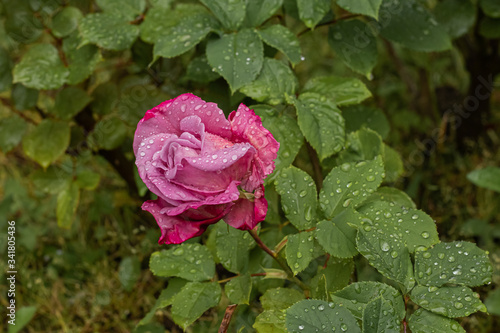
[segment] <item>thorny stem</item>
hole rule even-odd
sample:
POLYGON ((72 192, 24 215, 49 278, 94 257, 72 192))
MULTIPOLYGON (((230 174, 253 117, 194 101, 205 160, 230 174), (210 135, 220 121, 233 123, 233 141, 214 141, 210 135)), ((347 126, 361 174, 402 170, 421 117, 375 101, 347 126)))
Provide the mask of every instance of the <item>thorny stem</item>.
POLYGON ((221 324, 219 329, 218 333, 226 333, 229 327, 230 322, 233 314, 237 306, 237 304, 232 304, 227 307, 221 324))

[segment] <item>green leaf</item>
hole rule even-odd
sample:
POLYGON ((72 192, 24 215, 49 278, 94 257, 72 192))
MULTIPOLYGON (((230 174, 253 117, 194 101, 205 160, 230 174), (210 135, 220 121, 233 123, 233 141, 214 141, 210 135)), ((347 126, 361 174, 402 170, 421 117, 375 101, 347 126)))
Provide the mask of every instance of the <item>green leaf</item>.
POLYGON ((438 243, 439 239, 435 223, 431 217, 422 211, 410 208, 399 206, 391 202, 381 201, 368 203, 364 205, 359 209, 360 213, 364 215, 371 220, 400 234, 409 250, 412 254, 420 246, 428 247, 438 243))
POLYGON ((448 333, 466 333, 466 331, 454 320, 443 317, 439 315, 434 314, 421 308, 420 308, 411 315, 408 322, 410 328, 412 333, 427 333, 431 332, 448 333))
POLYGON ((383 155, 385 170, 386 177, 385 178, 385 182, 389 183, 397 181, 399 177, 403 174, 404 170, 403 162, 401 157, 398 152, 386 144, 384 144, 383 155))
POLYGON ((364 309, 362 321, 363 333, 400 333, 401 329, 401 324, 399 319, 391 304, 382 297, 378 297, 368 303, 364 309))
POLYGON ((70 228, 74 221, 77 208, 79 203, 80 195, 80 191, 78 186, 76 182, 71 182, 69 186, 62 190, 59 194, 57 198, 57 205, 56 214, 57 218, 58 226, 64 228, 70 228))
POLYGON ((379 25, 381 35, 390 40, 401 44, 413 50, 426 52, 441 51, 451 48, 451 42, 450 38, 442 27, 437 22, 425 7, 415 0, 410 0, 403 2, 396 0, 383 0, 382 10, 386 13, 391 15, 389 20, 384 20, 384 24, 379 25))
POLYGON ((298 81, 293 72, 289 67, 280 61, 265 57, 262 69, 258 77, 252 82, 242 87, 240 91, 255 100, 261 102, 266 102, 272 105, 281 104, 284 102, 286 95, 293 95, 298 85, 298 81))
POLYGON ((318 223, 316 231, 316 237, 320 245, 324 248, 326 252, 336 257, 343 258, 351 258, 357 254, 358 252, 356 248, 356 229, 350 226, 349 224, 360 225, 363 216, 350 207, 334 217, 332 221, 324 220, 318 223))
POLYGON ((207 45, 207 58, 209 63, 229 84, 233 93, 243 86, 253 81, 260 72, 263 64, 263 46, 261 40, 253 30, 245 29, 236 33, 223 35, 220 39, 210 40, 207 45))
POLYGON ((490 39, 495 39, 500 38, 500 19, 496 19, 488 17, 484 17, 480 22, 479 33, 483 36, 490 39))
POLYGON ((244 26, 251 27, 256 27, 260 25, 273 15, 283 4, 283 0, 246 0, 246 11, 245 22, 244 26))
POLYGON ((28 88, 23 85, 18 83, 13 86, 11 92, 11 98, 13 102, 15 109, 21 111, 33 108, 37 103, 39 96, 39 91, 35 89, 28 88))
POLYGON ((323 188, 320 193, 320 205, 327 218, 331 218, 349 206, 355 207, 364 201, 367 196, 375 191, 381 183, 383 178, 384 168, 381 156, 377 156, 375 159, 356 163, 345 163, 332 169, 323 182, 323 188))
POLYGON ((15 325, 8 325, 8 333, 16 333, 22 330, 31 320, 34 316, 37 310, 37 306, 25 306, 18 309, 17 310, 15 314, 16 318, 15 321, 15 325))
POLYGON ((331 8, 331 0, 297 0, 297 6, 299 14, 300 19, 304 22, 306 26, 312 29, 316 26, 327 13, 331 8))
POLYGON ((214 17, 208 13, 206 9, 198 5, 178 5, 175 10, 164 9, 151 11, 147 14, 144 22, 141 26, 141 37, 144 41, 155 44, 153 53, 155 58, 159 56, 169 58, 177 56, 186 52, 194 47, 208 35, 213 29, 217 28, 217 23, 214 17))
POLYGON ((313 231, 307 232, 302 232, 295 234, 289 235, 286 245, 286 259, 288 264, 291 268, 294 274, 295 275, 304 270, 309 264, 313 258, 314 244, 314 240, 313 231))
POLYGON ((378 20, 379 10, 382 0, 338 0, 337 5, 350 12, 356 14, 360 14, 370 16, 378 20))
POLYGON ((500 167, 494 167, 490 166, 485 168, 472 171, 467 174, 467 179, 476 185, 488 189, 493 190, 500 193, 500 167))
POLYGON ((118 13, 122 16, 130 20, 134 19, 138 15, 142 14, 144 12, 146 5, 146 0, 97 0, 97 5, 105 12, 109 12, 118 13))
POLYGON ((350 78, 334 76, 327 76, 323 77, 319 77, 309 80, 304 87, 304 92, 314 92, 325 96, 338 106, 341 106, 360 103, 364 100, 372 96, 370 92, 362 82, 358 79, 350 77, 350 78))
POLYGON ((104 49, 119 51, 129 49, 139 34, 139 26, 130 24, 124 17, 114 13, 96 13, 94 14, 89 14, 81 19, 79 29, 83 40, 82 44, 84 45, 90 43, 95 44, 104 49))
POLYGON ((127 127, 119 118, 115 116, 111 116, 103 119, 97 123, 91 135, 91 139, 92 139, 99 149, 110 150, 114 149, 120 146, 130 132, 127 127))
POLYGON ((484 302, 487 308, 488 312, 492 315, 500 316, 500 289, 498 289, 498 288, 494 290, 489 292, 484 302))
POLYGON ((24 54, 20 62, 16 64, 13 70, 13 83, 19 82, 27 87, 40 90, 49 89, 57 89, 65 83, 69 74, 68 70, 64 65, 59 57, 57 49, 52 44, 35 44, 24 54))
POLYGON ((39 19, 37 19, 29 1, 5 0, 2 3, 2 18, 5 20, 2 25, 5 29, 5 33, 2 33, 2 40, 5 40, 8 35, 12 41, 26 45, 35 42, 40 37, 43 32, 43 26, 39 19))
POLYGON ((219 259, 221 264, 228 270, 234 273, 244 273, 248 270, 249 254, 249 250, 255 245, 254 241, 247 231, 235 229, 222 222, 219 222, 216 227, 216 246, 217 256, 219 259))
POLYGON ((91 95, 92 99, 90 106, 95 114, 101 115, 105 115, 111 113, 115 107, 119 98, 119 94, 117 86, 112 82, 107 82, 102 84, 101 84, 94 89, 91 95))
POLYGON ((345 139, 345 135, 344 120, 339 109, 333 104, 327 101, 325 97, 314 93, 307 93, 300 95, 298 100, 293 100, 297 110, 298 122, 299 126, 306 139, 317 152, 320 159, 322 160, 329 156, 340 151, 344 145, 345 139))
POLYGON ((130 292, 139 278, 141 271, 140 262, 137 256, 130 256, 122 259, 119 266, 118 273, 119 279, 123 287, 126 291, 130 292))
POLYGON ((207 6, 223 25, 229 30, 234 31, 238 29, 243 21, 245 17, 246 11, 246 0, 199 0, 206 6, 207 6))
POLYGON ((203 314, 207 310, 218 305, 221 295, 221 290, 219 284, 216 282, 188 282, 174 298, 171 312, 173 321, 184 329, 184 330, 203 314))
POLYGON ((86 190, 95 190, 97 187, 101 178, 99 174, 95 172, 87 170, 85 170, 78 173, 76 181, 77 182, 79 187, 86 190))
POLYGON ((297 290, 288 288, 272 288, 274 289, 269 289, 260 297, 260 301, 264 310, 272 310, 274 309, 279 310, 284 310, 291 306, 297 302, 304 299, 305 297, 303 293, 297 290))
POLYGON ((479 4, 481 8, 486 15, 490 17, 496 18, 500 18, 500 3, 497 2, 499 1, 491 0, 479 0, 479 4))
POLYGON ((369 76, 377 62, 378 54, 376 38, 372 33, 368 25, 360 20, 344 20, 338 22, 329 28, 328 37, 328 42, 339 58, 351 69, 365 76, 369 76))
POLYGON ((284 54, 290 61, 294 65, 298 64, 301 60, 301 51, 300 44, 298 39, 289 29, 284 26, 279 24, 275 24, 268 27, 264 29, 257 31, 262 40, 267 44, 275 48, 284 54))
POLYGON ((51 30, 54 35, 59 38, 65 37, 67 36, 77 29, 79 20, 83 17, 83 15, 80 10, 75 7, 69 6, 64 8, 56 14, 52 20, 51 30))
POLYGON ((380 187, 362 204, 365 205, 371 202, 376 201, 385 201, 393 204, 397 206, 402 207, 402 209, 409 208, 416 209, 416 205, 408 195, 404 192, 396 188, 390 187, 380 187))
POLYGON ((324 301, 308 299, 298 302, 289 308, 286 312, 286 325, 288 332, 293 333, 311 332, 328 333, 333 331, 355 333, 361 332, 356 320, 346 308, 324 301))
POLYGON ((460 241, 436 244, 433 248, 415 252, 415 272, 418 283, 422 285, 440 287, 447 284, 452 284, 463 285, 473 287, 482 285, 491 282, 493 269, 488 257, 488 253, 482 250, 472 243, 460 241))
POLYGON ((384 283, 369 281, 364 282, 357 282, 353 283, 341 290, 331 294, 332 300, 335 304, 338 304, 346 308, 358 319, 362 319, 363 313, 368 303, 377 298, 378 297, 382 297, 391 304, 393 309, 400 320, 404 318, 406 313, 403 297, 396 289, 384 283))
POLYGON ((212 68, 209 64, 207 59, 205 55, 194 58, 188 65, 186 71, 186 79, 202 83, 208 83, 215 80, 221 76, 212 70, 212 68))
POLYGON ((74 85, 80 83, 92 74, 96 66, 101 60, 101 55, 98 48, 94 45, 87 45, 79 46, 82 40, 76 31, 63 40, 63 50, 66 56, 66 59, 68 63, 69 75, 67 81, 68 84, 74 85))
POLYGON ((0 92, 6 91, 7 90, 11 87, 12 83, 12 61, 9 55, 9 54, 5 48, 0 46, 0 92))
POLYGON ((287 333, 285 326, 285 316, 283 312, 278 310, 270 309, 271 310, 266 310, 259 314, 256 318, 254 323, 252 327, 259 333, 287 333))
POLYGON ((318 267, 318 273, 313 277, 308 285, 311 287, 311 298, 317 298, 324 295, 328 298, 329 294, 346 287, 349 284, 354 267, 354 263, 352 259, 339 259, 334 257, 330 257, 327 262, 327 268, 318 267))
POLYGON ((69 184, 73 176, 56 167, 52 165, 45 170, 41 169, 32 172, 34 173, 29 176, 35 187, 46 193, 53 194, 57 194, 69 186, 69 184))
POLYGON ((300 230, 308 229, 312 227, 312 223, 316 218, 317 197, 316 186, 311 177, 305 172, 293 166, 282 170, 275 183, 277 192, 281 195, 281 201, 283 210, 286 216, 295 227, 300 230))
POLYGON ((6 118, 0 120, 0 149, 4 154, 7 153, 19 144, 25 133, 27 128, 26 122, 20 117, 16 115, 6 118))
POLYGON ((439 2, 434 9, 434 14, 438 22, 452 38, 457 38, 467 33, 471 29, 474 24, 476 16, 476 6, 472 4, 470 0, 444 0, 446 1, 439 2))
POLYGON ((242 275, 232 279, 227 283, 225 285, 225 292, 231 303, 236 304, 249 304, 249 300, 252 287, 252 282, 249 274, 245 274, 247 275, 242 275))
POLYGON ((390 130, 390 126, 386 116, 381 109, 362 105, 353 105, 343 108, 342 109, 342 114, 345 120, 345 124, 346 132, 354 132, 365 127, 377 132, 384 140, 388 135, 390 130))
POLYGON ((69 120, 83 109, 87 105, 90 103, 91 99, 85 91, 77 87, 73 86, 69 86, 60 91, 59 92, 56 97, 54 107, 52 112, 61 119, 69 120))
POLYGON ((470 288, 462 286, 436 288, 438 287, 432 287, 416 286, 411 293, 411 300, 421 307, 427 310, 440 315, 451 318, 466 317, 473 313, 478 311, 487 312, 486 306, 481 301, 479 298, 479 294, 473 292, 470 288))
POLYGON ((70 126, 65 122, 56 121, 48 119, 45 119, 33 130, 26 135, 23 139, 23 149, 26 155, 38 163, 45 168, 60 157, 65 151, 69 144, 70 138, 70 126))
POLYGON ((337 164, 346 163, 357 162, 374 159, 377 156, 383 154, 383 143, 378 133, 366 128, 363 128, 355 132, 352 132, 347 135, 346 145, 345 149, 341 151, 337 159, 337 164))
POLYGON ((150 268, 154 275, 167 277, 172 276, 177 276, 192 281, 201 281, 211 279, 215 273, 215 263, 210 252, 206 247, 199 244, 191 244, 185 243, 170 249, 155 252, 151 255, 150 262, 150 268))
POLYGON ((370 224, 366 219, 358 230, 356 241, 358 251, 367 259, 369 263, 379 271, 383 275, 392 280, 398 282, 403 290, 407 291, 411 289, 415 282, 413 275, 413 267, 408 249, 405 245, 405 240, 402 234, 396 230, 389 224, 370 224))

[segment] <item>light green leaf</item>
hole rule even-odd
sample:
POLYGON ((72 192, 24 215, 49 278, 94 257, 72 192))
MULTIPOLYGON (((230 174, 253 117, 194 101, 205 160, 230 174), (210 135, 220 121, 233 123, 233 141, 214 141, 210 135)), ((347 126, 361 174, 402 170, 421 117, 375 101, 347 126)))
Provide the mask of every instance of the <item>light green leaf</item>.
POLYGON ((45 119, 33 130, 26 135, 23 139, 23 149, 26 155, 38 163, 45 168, 60 157, 65 151, 69 144, 70 138, 70 126, 65 122, 56 121, 48 119, 45 119))
POLYGON ((471 29, 474 24, 476 16, 476 6, 472 4, 470 0, 446 0, 438 3, 434 9, 434 14, 438 22, 452 38, 457 38, 467 33, 471 29))
POLYGON ((231 303, 236 304, 249 304, 249 300, 252 287, 252 282, 249 274, 245 274, 247 275, 242 275, 232 279, 224 285, 225 292, 231 303))
POLYGON ((243 86, 253 81, 260 72, 263 64, 263 46, 261 40, 253 30, 245 29, 236 33, 223 35, 220 39, 212 40, 208 42, 206 51, 208 62, 229 84, 233 93, 243 86))
POLYGON ((140 276, 141 271, 140 262, 137 256, 130 256, 122 259, 119 266, 118 273, 119 279, 123 287, 126 291, 130 292, 134 286, 140 276))
POLYGON ((167 277, 172 276, 177 276, 192 281, 201 281, 211 279, 215 273, 215 264, 212 256, 210 252, 206 247, 199 244, 191 244, 185 243, 167 250, 152 253, 150 260, 150 268, 154 275, 167 277))
POLYGON ((138 15, 142 14, 144 12, 146 5, 146 0, 97 0, 96 2, 99 7, 105 12, 114 13, 120 14, 121 16, 125 17, 129 20, 133 19, 138 15))
POLYGON ((209 64, 207 59, 205 55, 194 58, 188 65, 186 71, 186 79, 194 81, 204 83, 208 83, 215 80, 221 76, 212 70, 212 68, 209 64))
POLYGON ((294 274, 295 275, 304 270, 309 264, 313 258, 314 244, 314 240, 313 231, 307 232, 302 232, 295 234, 289 235, 285 250, 287 263, 291 268, 294 274))
POLYGON ((126 125, 119 118, 115 116, 111 116, 103 119, 97 123, 92 133, 90 138, 93 142, 99 149, 110 150, 114 149, 118 147, 122 144, 125 139, 130 133, 126 125))
POLYGON ((286 325, 288 332, 293 333, 311 332, 330 333, 333 331, 339 332, 362 333, 355 319, 352 315, 346 308, 324 301, 310 299, 301 301, 295 304, 286 311, 286 325))
POLYGON ((368 25, 360 20, 344 20, 338 22, 329 28, 328 37, 328 42, 339 58, 351 69, 361 74, 366 76, 370 75, 377 62, 378 54, 376 38, 372 33, 368 25))
POLYGON ((69 6, 64 8, 56 14, 52 20, 51 30, 54 36, 61 38, 67 36, 77 29, 79 20, 84 16, 79 9, 75 7, 69 6))
POLYGON ((378 20, 379 10, 382 0, 338 0, 337 5, 350 12, 356 14, 360 14, 370 16, 378 20))
POLYGON ((348 224, 360 225, 363 216, 350 207, 334 217, 332 221, 324 220, 318 223, 316 231, 316 237, 320 245, 324 248, 326 252, 336 257, 343 258, 351 258, 357 254, 358 252, 356 248, 356 229, 348 224))
POLYGON ((390 126, 386 116, 381 109, 376 108, 363 105, 354 105, 342 108, 342 114, 345 120, 345 124, 346 132, 353 132, 363 128, 364 127, 368 128, 378 133, 382 139, 386 138, 390 130, 390 126))
POLYGON ((218 305, 221 295, 221 288, 217 282, 189 282, 183 287, 179 293, 174 296, 171 313, 174 322, 183 328, 184 330, 203 314, 207 310, 218 305))
POLYGON ((76 211, 79 203, 80 195, 80 191, 76 182, 71 182, 69 186, 62 190, 59 194, 57 198, 57 205, 56 214, 57 218, 58 226, 64 228, 70 228, 75 218, 76 211))
POLYGON ((284 310, 291 306, 297 302, 305 298, 304 294, 298 290, 287 288, 272 288, 274 289, 269 289, 260 297, 260 301, 264 310, 272 310, 274 309, 279 310, 284 310))
POLYGON ((355 207, 364 201, 368 195, 374 192, 379 186, 383 180, 384 167, 381 156, 377 156, 375 159, 356 163, 345 163, 332 169, 325 179, 319 196, 320 200, 320 205, 327 218, 331 218, 343 210, 350 206, 355 207))
POLYGON ((92 190, 96 189, 99 183, 100 179, 100 174, 92 171, 87 170, 83 170, 77 174, 77 176, 76 183, 77 181, 79 187, 86 190, 92 190))
POLYGON ((299 14, 300 19, 304 22, 306 26, 312 29, 316 26, 327 13, 331 8, 331 0, 297 0, 297 6, 299 14))
POLYGON ((397 0, 383 0, 381 11, 391 15, 389 20, 385 20, 384 23, 379 25, 381 35, 390 40, 401 44, 413 50, 426 52, 441 51, 451 48, 451 42, 450 38, 443 28, 438 23, 424 6, 415 0, 408 0, 404 2, 400 2, 397 0))
POLYGON ((66 59, 68 63, 69 77, 68 75, 67 83, 74 85, 80 83, 92 74, 96 66, 101 60, 101 55, 98 48, 94 45, 86 45, 79 47, 81 42, 81 38, 76 31, 63 40, 63 50, 66 56, 66 59))
POLYGON ((500 193, 500 167, 494 167, 490 166, 485 168, 472 171, 467 174, 467 179, 476 185, 488 189, 493 190, 500 193))
POLYGON ((274 105, 283 103, 286 95, 293 95, 298 85, 298 81, 293 72, 289 67, 280 61, 265 57, 262 69, 258 77, 252 82, 242 87, 240 91, 250 97, 259 102, 266 102, 269 104, 274 105))
POLYGON ((83 40, 83 44, 93 43, 104 49, 119 51, 130 48, 139 34, 139 26, 130 24, 126 18, 114 13, 96 13, 94 14, 89 14, 81 19, 79 29, 83 40))
POLYGON ((279 24, 275 24, 268 27, 264 29, 257 31, 262 40, 267 44, 277 49, 285 55, 290 61, 294 65, 298 64, 301 60, 301 51, 300 44, 298 39, 289 29, 284 26, 279 24))
POLYGON ((420 308, 411 315, 408 322, 410 328, 412 333, 466 333, 466 331, 454 320, 438 315, 432 313, 421 308, 420 308))
POLYGON ((368 303, 364 309, 362 321, 363 333, 400 333, 401 329, 401 324, 396 312, 393 309, 392 304, 387 301, 382 297, 378 297, 368 303))
POLYGON ((403 174, 404 170, 403 162, 401 157, 398 152, 386 144, 384 143, 383 155, 385 170, 386 177, 384 182, 389 183, 397 181, 399 177, 403 174))
POLYGON ((416 286, 411 293, 411 300, 421 307, 427 310, 437 314, 451 318, 466 317, 473 313, 478 311, 487 312, 486 306, 481 301, 479 298, 479 294, 475 293, 469 288, 464 286, 448 287, 441 287, 443 288, 434 287, 416 286))
POLYGON ((53 194, 57 194, 67 187, 72 179, 72 174, 67 173, 63 170, 51 165, 45 170, 39 169, 33 172, 30 176, 31 181, 32 181, 36 188, 46 193, 53 194))
POLYGON ((384 283, 368 281, 364 282, 356 282, 339 291, 332 293, 331 296, 333 302, 346 308, 358 319, 362 319, 363 313, 368 303, 378 297, 382 297, 391 303, 396 315, 401 321, 405 316, 405 309, 403 297, 396 289, 384 283))
POLYGON ((344 120, 339 109, 322 95, 314 93, 306 93, 300 95, 298 100, 293 100, 297 110, 298 122, 299 126, 302 132, 310 144, 317 152, 320 159, 324 159, 341 150, 345 141, 345 135, 344 120))
POLYGON ((491 282, 493 269, 488 257, 488 253, 482 250, 473 243, 461 241, 442 243, 437 244, 432 248, 415 252, 415 272, 418 283, 422 285, 439 287, 448 284, 466 285, 472 287, 479 286, 491 282))
POLYGON ((0 46, 0 92, 6 91, 7 90, 11 87, 12 83, 12 61, 6 49, 0 46))
POLYGON ((21 331, 31 320, 34 316, 37 310, 37 306, 25 306, 18 309, 17 308, 16 314, 15 325, 8 325, 8 333, 16 333, 21 331))
POLYGON ((350 77, 350 78, 334 76, 325 76, 311 79, 306 84, 304 88, 304 92, 314 92, 325 96, 338 106, 341 106, 353 104, 357 104, 372 96, 370 92, 362 82, 358 79, 350 77))
POLYGON ((269 309, 271 310, 265 310, 257 316, 254 323, 252 327, 259 333, 287 333, 285 326, 285 316, 283 312, 279 310, 269 309))
POLYGON ((312 178, 305 172, 291 165, 290 167, 282 170, 275 183, 277 192, 281 195, 281 201, 283 210, 286 216, 297 229, 302 230, 311 228, 313 222, 316 218, 317 197, 316 186, 312 178))
POLYGON ((27 124, 21 117, 17 116, 12 116, 0 120, 0 149, 4 154, 8 152, 18 145, 25 133, 27 128, 27 124))
POLYGON ((500 19, 496 19, 488 17, 484 17, 480 22, 479 33, 483 36, 490 39, 495 39, 500 38, 500 19))
POLYGON ((77 87, 73 86, 69 86, 58 92, 56 97, 54 107, 52 112, 61 119, 68 120, 70 119, 82 110, 86 105, 90 103, 91 99, 85 91, 77 87))
POLYGON ((239 28, 245 17, 246 11, 246 0, 200 0, 203 4, 209 8, 212 12, 227 29, 233 31, 237 30, 239 28))
POLYGON ((60 59, 57 49, 52 44, 35 44, 24 54, 20 62, 16 64, 13 70, 13 83, 19 82, 27 87, 40 90, 51 89, 57 89, 65 83, 68 77, 69 72, 60 59))
POLYGON ((251 27, 256 27, 260 25, 274 14, 283 4, 283 0, 246 0, 246 14, 245 19, 244 26, 251 27))
POLYGON ((216 226, 216 240, 215 238, 217 256, 219 259, 221 264, 228 270, 234 273, 244 273, 248 270, 249 254, 249 250, 256 244, 247 231, 236 229, 227 225, 221 221, 216 226))
POLYGON ((491 0, 479 0, 479 4, 481 8, 486 15, 490 17, 496 18, 500 18, 500 3, 497 2, 499 1, 491 0))

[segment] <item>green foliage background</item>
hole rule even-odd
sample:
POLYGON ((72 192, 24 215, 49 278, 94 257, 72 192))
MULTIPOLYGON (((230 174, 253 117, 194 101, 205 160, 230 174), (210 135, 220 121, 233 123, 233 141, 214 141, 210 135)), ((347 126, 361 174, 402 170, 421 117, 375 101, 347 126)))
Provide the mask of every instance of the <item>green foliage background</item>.
MULTIPOLYGON (((500 323, 499 254, 500 177, 498 163, 500 95, 498 91, 500 8, 495 0, 394 1, 388 0, 347 1, 341 0, 227 0, 178 1, 166 0, 2 0, 0 8, 0 234, 6 234, 8 220, 16 220, 18 320, 26 332, 149 332, 178 331, 216 332, 228 303, 240 303, 228 331, 284 332, 285 327, 308 325, 307 321, 285 323, 284 310, 289 318, 306 307, 328 307, 330 300, 346 302, 340 316, 369 327, 379 311, 392 310, 397 321, 404 317, 403 304, 389 305, 394 288, 411 291, 410 313, 418 307, 410 326, 413 332, 426 332, 429 327, 458 330, 458 322, 469 332, 494 332, 500 323), (158 246, 159 231, 152 217, 140 211, 140 204, 151 196, 136 174, 131 146, 136 124, 147 110, 184 92, 192 92, 206 100, 216 102, 227 114, 242 102, 252 107, 281 144, 275 171, 266 181, 266 195, 271 207, 259 233, 270 248, 276 247, 296 275, 311 286, 313 300, 301 302, 305 295, 283 280, 249 275, 257 272, 283 278, 280 266, 258 248, 249 235, 217 223, 204 236, 177 247, 158 246), (446 265, 427 277, 426 259, 440 258, 436 248, 445 244, 469 248, 469 242, 443 243, 424 250, 438 242, 437 231, 442 241, 468 240, 487 250, 494 269, 492 284, 467 274, 441 288, 446 265), (389 224, 399 211, 390 202, 405 206, 409 212, 400 229, 409 233, 401 243, 385 241, 361 221, 384 210, 389 224), (364 311, 349 306, 357 289, 383 293, 374 301, 358 299, 364 311), (467 286, 476 287, 490 315, 475 311, 484 309, 467 286), (422 309, 444 304, 448 312, 437 315, 422 309), (474 299, 466 308, 455 306, 454 297, 474 299), (435 305, 424 304, 437 287, 450 297, 432 295, 435 305), (392 256, 389 266, 379 263, 384 253, 392 256), (200 254, 192 262, 180 252, 200 254), (415 262, 415 276, 404 269, 415 262), (410 225, 416 215, 422 230, 410 225), (199 303, 191 303, 193 294, 199 295, 199 303)), ((320 319, 320 324, 340 326, 333 314, 320 319)), ((0 238, 2 261, 7 257, 5 237, 0 238)), ((486 260, 473 269, 490 267, 486 260)))

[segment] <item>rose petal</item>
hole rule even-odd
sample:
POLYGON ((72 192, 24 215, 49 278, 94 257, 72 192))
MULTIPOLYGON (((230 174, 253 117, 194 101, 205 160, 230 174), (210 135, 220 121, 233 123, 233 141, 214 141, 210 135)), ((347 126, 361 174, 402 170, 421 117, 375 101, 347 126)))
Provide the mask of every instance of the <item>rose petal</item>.
POLYGON ((255 191, 255 197, 253 201, 242 198, 235 202, 228 214, 223 218, 226 223, 238 229, 247 230, 253 229, 258 223, 264 220, 267 212, 268 205, 267 201, 264 197, 264 191, 262 187, 255 191))

